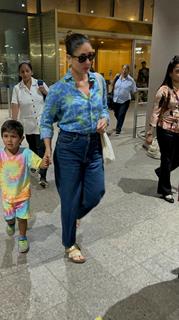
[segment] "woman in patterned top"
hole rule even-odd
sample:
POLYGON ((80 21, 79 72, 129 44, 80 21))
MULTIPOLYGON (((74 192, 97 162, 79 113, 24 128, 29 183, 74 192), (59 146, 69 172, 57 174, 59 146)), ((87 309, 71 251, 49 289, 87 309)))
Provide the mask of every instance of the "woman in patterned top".
POLYGON ((165 78, 161 86, 157 92, 153 112, 151 118, 150 125, 150 129, 147 133, 146 141, 149 145, 152 141, 153 137, 153 128, 157 128, 157 139, 159 144, 161 155, 161 163, 160 167, 155 170, 156 173, 159 178, 158 187, 158 193, 162 195, 165 200, 173 204, 174 200, 171 189, 170 175, 171 171, 179 166, 179 56, 175 56, 170 62, 168 66, 165 78))
MULTIPOLYGON (((22 79, 18 84, 14 86, 12 96, 12 119, 16 120, 19 119, 23 125, 25 133, 26 139, 28 143, 30 149, 41 157, 43 157, 45 151, 45 147, 43 142, 40 138, 40 118, 43 111, 44 105, 44 98, 48 92, 48 88, 46 84, 42 80, 38 80, 32 77, 33 72, 31 63, 28 61, 24 61, 19 65, 18 69, 20 78, 22 79)), ((48 185, 46 178, 47 173, 47 169, 40 169, 39 173, 40 177, 39 183, 43 189, 48 185)), ((34 170, 32 168, 32 173, 34 170)))
POLYGON ((107 107, 106 90, 105 82, 102 76, 103 94, 95 74, 90 71, 91 64, 95 56, 94 52, 88 38, 81 34, 75 34, 67 35, 65 42, 68 60, 71 68, 61 80, 51 86, 45 102, 44 112, 41 119, 41 136, 44 140, 46 147, 46 156, 51 162, 51 156, 52 152, 51 141, 53 133, 53 124, 56 120, 60 131, 58 136, 54 153, 55 181, 61 200, 62 241, 67 257, 73 262, 78 263, 82 263, 86 260, 76 242, 76 221, 84 216, 97 205, 104 194, 105 190, 104 185, 104 173, 101 144, 100 139, 100 133, 103 133, 107 125, 109 118, 107 107))

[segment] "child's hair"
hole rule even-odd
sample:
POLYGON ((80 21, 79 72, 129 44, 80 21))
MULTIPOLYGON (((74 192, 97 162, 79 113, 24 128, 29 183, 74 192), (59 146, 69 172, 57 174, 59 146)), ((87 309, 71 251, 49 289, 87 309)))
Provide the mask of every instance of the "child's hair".
POLYGON ((8 120, 4 122, 1 128, 1 137, 3 137, 3 133, 6 132, 10 132, 15 131, 21 139, 23 136, 24 130, 22 125, 19 121, 13 120, 8 120))

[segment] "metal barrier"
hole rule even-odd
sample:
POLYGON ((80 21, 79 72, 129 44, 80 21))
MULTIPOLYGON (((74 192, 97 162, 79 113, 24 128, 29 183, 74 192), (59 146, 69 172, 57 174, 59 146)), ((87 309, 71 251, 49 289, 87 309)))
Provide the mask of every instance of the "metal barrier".
POLYGON ((11 116, 11 98, 13 86, 11 85, 0 85, 0 109, 8 109, 9 117, 11 116))
POLYGON ((146 109, 145 112, 140 112, 139 114, 138 109, 138 107, 142 105, 146 106, 148 102, 143 101, 139 101, 139 99, 142 91, 143 92, 147 93, 148 92, 148 88, 137 88, 136 99, 135 98, 134 110, 133 127, 133 138, 136 138, 137 134, 137 129, 139 128, 143 128, 145 127, 145 123, 144 125, 138 125, 138 120, 139 116, 140 118, 145 116, 146 118, 146 109))

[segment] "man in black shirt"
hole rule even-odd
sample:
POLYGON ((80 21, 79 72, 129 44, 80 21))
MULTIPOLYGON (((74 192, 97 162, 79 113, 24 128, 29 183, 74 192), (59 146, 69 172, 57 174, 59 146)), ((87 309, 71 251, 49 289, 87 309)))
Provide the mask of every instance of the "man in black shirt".
MULTIPOLYGON (((139 71, 138 74, 137 83, 137 87, 141 88, 142 87, 148 87, 149 79, 149 68, 146 67, 146 62, 144 61, 141 62, 142 67, 139 71)), ((141 100, 143 101, 147 101, 147 93, 146 91, 142 91, 141 94, 141 100)))

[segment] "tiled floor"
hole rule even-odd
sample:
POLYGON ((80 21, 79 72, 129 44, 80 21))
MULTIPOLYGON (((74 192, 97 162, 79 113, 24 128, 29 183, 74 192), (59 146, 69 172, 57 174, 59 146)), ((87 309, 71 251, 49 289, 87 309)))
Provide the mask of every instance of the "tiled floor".
MULTIPOLYGON (((9 238, 5 232, 5 225, 1 213, 0 228, 0 320, 7 320, 57 320, 93 320, 100 315, 106 320, 179 320, 179 283, 177 279, 179 264, 179 211, 176 192, 175 196, 175 204, 169 204, 158 197, 156 193, 157 179, 154 173, 154 169, 160 162, 146 156, 141 140, 132 138, 133 111, 131 106, 126 119, 123 132, 120 136, 115 136, 113 132, 110 137, 116 154, 116 161, 106 167, 106 193, 100 204, 81 223, 78 233, 78 240, 88 258, 87 262, 82 265, 76 265, 69 262, 64 258, 64 250, 61 244, 60 205, 54 182, 53 167, 48 170, 49 189, 41 190, 37 183, 37 177, 32 177, 32 217, 29 223, 28 235, 30 240, 30 252, 26 255, 19 255, 17 251, 17 235, 13 238, 9 238)), ((176 191, 179 178, 179 169, 172 174, 172 183, 176 191)), ((1 124, 8 116, 7 112, 0 110, 0 120, 1 124)), ((113 130, 115 121, 113 115, 109 131, 113 130)))

